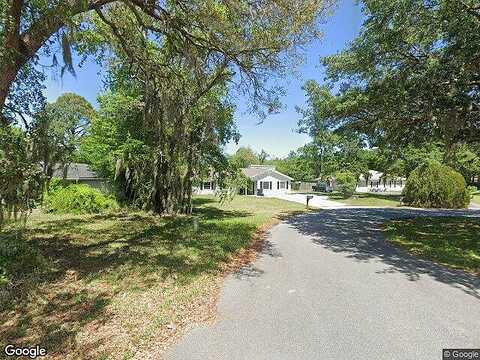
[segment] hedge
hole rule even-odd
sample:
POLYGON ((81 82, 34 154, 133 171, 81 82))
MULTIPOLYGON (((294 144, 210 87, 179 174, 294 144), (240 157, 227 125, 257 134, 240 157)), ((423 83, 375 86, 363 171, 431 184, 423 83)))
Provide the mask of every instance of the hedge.
POLYGON ((428 161, 415 169, 408 178, 403 193, 403 203, 410 206, 426 208, 464 208, 468 207, 470 200, 470 195, 467 189, 465 180, 462 175, 451 168, 436 161, 428 161))

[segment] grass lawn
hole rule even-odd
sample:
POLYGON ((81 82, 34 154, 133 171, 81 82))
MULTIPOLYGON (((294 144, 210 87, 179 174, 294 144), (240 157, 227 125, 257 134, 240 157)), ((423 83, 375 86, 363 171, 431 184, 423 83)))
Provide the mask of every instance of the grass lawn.
POLYGON ((358 193, 349 198, 345 198, 342 194, 338 193, 331 193, 329 196, 329 200, 337 201, 348 205, 365 206, 391 207, 400 206, 400 199, 401 195, 390 195, 370 193, 358 193))
POLYGON ((215 301, 223 274, 229 266, 253 255, 254 250, 241 250, 248 247, 260 227, 273 222, 273 217, 304 210, 304 205, 269 198, 239 197, 222 206, 212 197, 197 197, 194 202, 199 225, 196 231, 191 217, 157 217, 142 212, 76 216, 59 216, 40 214, 31 217, 24 229, 4 228, 0 235, 0 344, 39 344, 48 348, 50 358, 67 359, 111 359, 156 358, 164 348, 188 323, 210 319, 215 311, 215 301))
POLYGON ((406 249, 414 254, 454 268, 462 269, 480 274, 480 218, 453 217, 432 217, 430 218, 417 218, 389 221, 385 227, 385 231, 390 242, 406 249))
POLYGON ((473 199, 470 201, 475 204, 480 205, 480 193, 475 193, 477 194, 473 195, 473 199))

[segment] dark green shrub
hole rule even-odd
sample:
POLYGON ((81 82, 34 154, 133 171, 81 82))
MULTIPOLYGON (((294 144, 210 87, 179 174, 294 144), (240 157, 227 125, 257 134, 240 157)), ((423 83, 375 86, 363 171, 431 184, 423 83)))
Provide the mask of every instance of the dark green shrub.
POLYGON ((47 193, 50 194, 51 194, 67 186, 67 184, 65 184, 64 180, 58 177, 53 177, 49 180, 48 184, 47 193))
POLYGON ((87 214, 92 213, 99 213, 106 210, 110 210, 118 208, 117 202, 111 197, 104 194, 98 190, 87 185, 80 184, 76 184, 61 188, 60 188, 48 194, 45 199, 45 208, 48 212, 59 213, 87 214))
POLYGON ((353 195, 356 189, 357 185, 357 179, 355 175, 350 172, 346 171, 348 172, 340 172, 336 173, 335 178, 339 191, 346 197, 349 197, 353 195))
POLYGON ((415 169, 408 178, 403 193, 403 202, 407 205, 416 207, 433 208, 464 208, 468 207, 470 200, 470 195, 466 187, 466 183, 462 175, 451 168, 436 161, 428 161, 415 169))

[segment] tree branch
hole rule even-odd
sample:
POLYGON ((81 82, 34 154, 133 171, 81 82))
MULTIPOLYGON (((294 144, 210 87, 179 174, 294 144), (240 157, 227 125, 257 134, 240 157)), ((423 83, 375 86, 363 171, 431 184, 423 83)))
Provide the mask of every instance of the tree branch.
POLYGON ((460 0, 461 5, 463 6, 468 13, 472 15, 479 21, 480 21, 480 6, 476 6, 476 7, 469 5, 468 5, 463 1, 460 0))

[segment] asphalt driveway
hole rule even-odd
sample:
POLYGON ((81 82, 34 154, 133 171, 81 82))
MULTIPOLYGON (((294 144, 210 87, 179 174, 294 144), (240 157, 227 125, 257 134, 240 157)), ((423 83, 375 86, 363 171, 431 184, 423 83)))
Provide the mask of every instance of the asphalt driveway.
MULTIPOLYGON (((440 360, 442 348, 480 348, 480 278, 414 258, 384 242, 380 226, 383 221, 389 218, 444 214, 442 212, 418 211, 403 209, 344 209, 326 210, 292 218, 271 229, 265 251, 253 265, 227 278, 220 300, 218 321, 210 326, 203 326, 192 329, 166 354, 166 359, 324 359, 399 359, 440 360)), ((480 211, 448 212, 448 214, 480 216, 480 211)))

